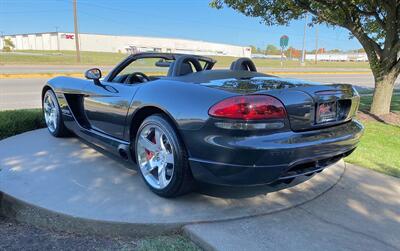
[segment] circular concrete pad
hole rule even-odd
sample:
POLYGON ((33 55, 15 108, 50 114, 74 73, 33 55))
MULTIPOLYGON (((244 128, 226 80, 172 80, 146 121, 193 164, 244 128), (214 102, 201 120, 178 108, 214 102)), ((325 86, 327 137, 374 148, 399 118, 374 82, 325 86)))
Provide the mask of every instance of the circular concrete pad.
POLYGON ((190 223, 218 221, 248 217, 275 212, 307 202, 334 186, 343 174, 345 167, 343 161, 337 163, 303 183, 283 190, 266 193, 264 188, 258 188, 250 193, 243 192, 246 188, 228 190, 231 194, 212 196, 199 193, 194 193, 173 199, 165 199, 157 196, 150 191, 136 172, 127 168, 130 164, 120 161, 95 149, 77 138, 53 138, 45 128, 23 134, 0 141, 0 190, 2 194, 0 202, 1 212, 18 220, 65 230, 111 234, 157 234, 167 231, 178 230, 184 225, 190 223))

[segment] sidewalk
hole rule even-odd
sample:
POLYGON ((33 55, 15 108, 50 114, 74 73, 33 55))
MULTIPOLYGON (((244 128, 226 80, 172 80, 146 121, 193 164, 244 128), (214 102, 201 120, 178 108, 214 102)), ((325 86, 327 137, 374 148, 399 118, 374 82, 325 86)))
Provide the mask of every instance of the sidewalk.
POLYGON ((217 223, 189 225, 185 227, 185 233, 196 243, 207 250, 294 250, 322 250, 327 251, 332 250, 400 250, 400 179, 384 175, 362 168, 347 164, 345 175, 339 183, 329 191, 312 201, 298 207, 270 215, 239 220, 217 223))

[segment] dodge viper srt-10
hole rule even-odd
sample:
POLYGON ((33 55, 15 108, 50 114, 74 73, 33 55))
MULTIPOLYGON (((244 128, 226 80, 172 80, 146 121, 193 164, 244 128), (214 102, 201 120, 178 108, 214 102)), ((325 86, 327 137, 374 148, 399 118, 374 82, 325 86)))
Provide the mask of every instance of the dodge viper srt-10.
POLYGON ((43 88, 42 95, 43 112, 49 132, 58 138, 72 133, 107 151, 111 152, 132 163, 132 167, 136 167, 152 192, 164 197, 174 197, 191 191, 197 181, 219 185, 236 186, 245 186, 286 182, 303 175, 311 176, 351 153, 356 147, 363 132, 363 126, 354 118, 361 100, 356 90, 349 84, 321 84, 299 80, 282 78, 257 72, 254 63, 246 57, 233 61, 229 69, 213 69, 216 61, 210 58, 201 56, 165 53, 137 53, 127 57, 104 77, 97 67, 86 71, 85 78, 57 77, 48 81, 43 88))

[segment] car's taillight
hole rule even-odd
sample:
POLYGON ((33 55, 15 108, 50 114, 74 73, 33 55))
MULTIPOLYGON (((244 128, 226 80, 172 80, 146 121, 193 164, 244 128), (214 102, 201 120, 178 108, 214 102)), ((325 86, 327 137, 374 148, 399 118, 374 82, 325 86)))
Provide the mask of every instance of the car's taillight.
POLYGON ((280 119, 284 119, 286 116, 286 112, 284 107, 282 103, 277 99, 271 96, 265 95, 244 95, 242 96, 237 96, 226 99, 212 106, 209 110, 209 115, 214 117, 223 118, 243 120, 257 120, 280 119))

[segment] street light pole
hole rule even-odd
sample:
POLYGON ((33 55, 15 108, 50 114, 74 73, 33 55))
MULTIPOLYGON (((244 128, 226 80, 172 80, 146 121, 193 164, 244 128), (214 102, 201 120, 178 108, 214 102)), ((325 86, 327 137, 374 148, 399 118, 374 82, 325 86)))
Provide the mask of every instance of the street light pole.
POLYGON ((73 0, 74 24, 75 39, 76 51, 76 60, 79 64, 81 61, 80 53, 79 36, 78 29, 77 6, 77 0, 73 0))
POLYGON ((305 64, 305 56, 306 52, 305 54, 306 41, 306 37, 307 23, 308 16, 306 13, 305 18, 304 30, 303 39, 303 45, 302 50, 301 65, 304 66, 305 64))

